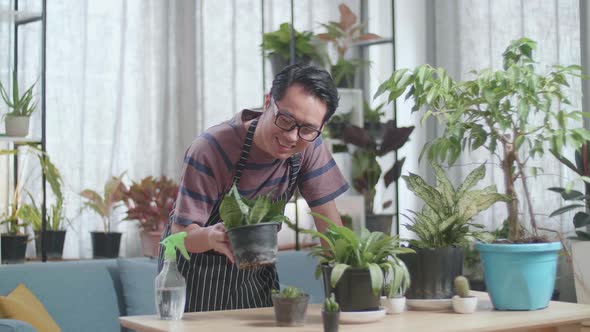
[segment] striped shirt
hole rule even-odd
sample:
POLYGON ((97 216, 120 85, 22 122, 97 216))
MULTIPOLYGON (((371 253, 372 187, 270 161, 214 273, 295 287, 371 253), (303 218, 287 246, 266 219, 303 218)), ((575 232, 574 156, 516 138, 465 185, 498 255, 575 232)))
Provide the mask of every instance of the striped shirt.
MULTIPOLYGON (((184 225, 195 223, 203 226, 207 221, 214 205, 231 188, 234 168, 240 157, 241 149, 246 135, 245 122, 262 114, 248 110, 243 110, 230 120, 212 127, 193 141, 185 153, 180 188, 172 218, 177 223, 184 225)), ((300 173, 296 183, 301 195, 307 202, 310 207, 321 205, 334 199, 346 191, 349 187, 320 136, 302 152, 300 173)), ((253 145, 239 184, 240 193, 250 199, 260 195, 265 195, 269 193, 273 196, 278 196, 287 190, 291 165, 289 160, 274 159, 253 145)))

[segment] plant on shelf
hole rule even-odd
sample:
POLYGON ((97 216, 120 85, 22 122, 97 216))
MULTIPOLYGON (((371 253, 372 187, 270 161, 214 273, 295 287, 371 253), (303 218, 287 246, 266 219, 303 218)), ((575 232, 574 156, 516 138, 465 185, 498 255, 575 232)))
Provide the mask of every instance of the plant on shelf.
MULTIPOLYGON (((264 56, 270 60, 273 67, 274 75, 278 74, 279 71, 290 63, 291 24, 287 23, 282 23, 277 31, 263 33, 263 40, 261 46, 264 56)), ((295 55, 294 63, 309 63, 313 61, 319 64, 323 64, 323 59, 321 53, 315 45, 313 32, 306 31, 300 32, 293 30, 294 35, 295 55)))
POLYGON ((278 326, 302 326, 305 324, 308 301, 310 297, 297 287, 287 286, 280 292, 274 289, 272 292, 272 300, 274 308, 275 318, 278 326))
POLYGON ((33 90, 36 84, 34 83, 21 95, 19 91, 17 72, 13 70, 12 79, 12 95, 10 95, 5 86, 0 81, 0 95, 10 111, 4 115, 6 123, 6 134, 9 136, 25 136, 28 134, 29 126, 29 119, 36 107, 37 103, 33 101, 33 90))
POLYGON ((383 132, 383 127, 384 125, 381 121, 385 114, 382 110, 386 103, 382 103, 378 105, 373 109, 367 101, 363 101, 363 120, 364 122, 363 127, 369 132, 370 136, 374 137, 378 137, 382 136, 383 132))
POLYGON ((283 213, 286 201, 280 200, 273 202, 269 195, 259 196, 251 200, 241 196, 235 184, 233 184, 230 190, 224 197, 220 206, 220 215, 226 228, 236 262, 239 268, 244 269, 274 263, 276 259, 277 247, 277 233, 281 222, 289 220, 283 213))
POLYGON ((160 232, 165 228, 177 197, 179 187, 174 181, 164 176, 157 178, 149 176, 138 182, 133 181, 129 188, 124 188, 122 197, 123 201, 127 208, 127 215, 125 220, 139 220, 141 229, 147 232, 153 231, 160 232))
POLYGON ((354 79, 357 72, 360 67, 366 65, 367 61, 346 57, 348 50, 358 42, 372 40, 380 38, 378 35, 371 33, 362 33, 365 25, 357 22, 357 16, 352 12, 348 6, 344 4, 340 4, 338 8, 340 12, 340 22, 331 22, 321 25, 328 31, 317 35, 319 39, 334 45, 338 56, 335 64, 331 65, 331 74, 337 87, 352 88, 354 84, 354 79))
MULTIPOLYGON (((376 192, 376 186, 382 174, 382 170, 378 163, 377 158, 396 151, 409 141, 409 136, 414 131, 414 126, 402 127, 397 127, 396 121, 390 120, 384 126, 384 130, 383 135, 379 142, 372 136, 367 129, 352 125, 345 128, 343 132, 344 141, 359 147, 353 152, 352 181, 353 188, 365 197, 365 210, 366 214, 372 214, 374 211, 373 203, 376 192)), ((399 179, 405 158, 395 161, 391 168, 386 171, 384 177, 384 184, 386 188, 399 179)), ((391 200, 384 201, 384 208, 388 207, 392 204, 391 200)))
POLYGON ((584 182, 584 189, 585 193, 568 188, 554 187, 549 188, 549 190, 559 193, 564 201, 573 203, 562 207, 552 212, 549 217, 554 217, 573 210, 580 210, 574 216, 572 221, 574 226, 577 240, 590 241, 590 233, 584 231, 583 227, 590 225, 590 214, 588 213, 590 206, 590 169, 589 165, 590 157, 590 146, 587 140, 580 148, 575 151, 575 163, 564 157, 552 151, 555 156, 566 166, 575 172, 584 182))
MULTIPOLYGON (((397 256, 398 254, 413 253, 412 249, 400 247, 398 236, 392 236, 379 232, 371 232, 363 228, 360 237, 347 227, 337 225, 331 220, 319 214, 313 212, 310 214, 324 221, 328 226, 324 233, 308 229, 299 229, 300 233, 309 234, 324 241, 325 245, 312 248, 311 255, 319 257, 319 263, 316 272, 316 277, 323 273, 326 285, 326 294, 331 293, 333 288, 338 302, 344 311, 365 310, 379 306, 380 296, 384 282, 384 277, 387 272, 399 278, 392 278, 390 282, 392 286, 407 283, 408 274, 404 263, 397 256), (347 279, 346 285, 351 285, 349 278, 358 277, 357 269, 365 271, 361 279, 354 282, 356 286, 351 289, 345 289, 337 286, 342 279, 347 279)), ((290 228, 297 229, 295 225, 287 221, 290 228)))
POLYGON ((409 241, 412 248, 443 248, 453 246, 463 246, 476 240, 487 242, 493 241, 494 237, 491 233, 484 231, 476 231, 471 228, 483 229, 484 225, 471 223, 472 218, 492 205, 497 202, 510 200, 509 198, 497 192, 496 185, 491 185, 482 189, 474 189, 475 185, 485 177, 485 165, 481 165, 472 171, 461 185, 456 188, 452 184, 441 167, 435 163, 431 163, 436 179, 436 187, 432 187, 421 177, 412 173, 408 176, 402 176, 409 190, 425 202, 421 212, 410 211, 414 218, 407 217, 413 223, 403 225, 418 237, 409 241))
MULTIPOLYGON (((559 242, 550 242, 539 232, 529 182, 531 175, 535 176, 539 168, 531 166, 531 161, 543 156, 548 147, 559 155, 567 144, 577 150, 590 136, 590 132, 582 127, 583 112, 572 110, 565 90, 569 85, 567 79, 580 77, 581 67, 577 65, 563 66, 557 65, 551 70, 538 72, 538 65, 532 57, 537 43, 527 38, 521 38, 511 42, 503 54, 503 66, 500 70, 486 69, 473 72, 474 78, 466 81, 454 81, 443 68, 434 68, 428 65, 420 65, 412 71, 401 69, 394 72, 389 79, 381 84, 375 96, 387 93, 389 101, 394 101, 406 91, 406 97, 414 102, 413 111, 424 110, 423 120, 434 117, 445 125, 443 134, 425 145, 422 152, 431 160, 446 160, 453 165, 463 150, 476 150, 482 148, 497 157, 502 171, 506 197, 511 198, 506 202, 509 238, 492 244, 477 243, 476 247, 482 256, 486 283, 495 308, 499 310, 534 310, 547 307, 553 290, 558 253, 562 246, 559 242), (509 281, 524 275, 543 274, 549 275, 540 283, 535 283, 535 287, 542 296, 533 297, 526 291, 527 287, 519 286, 509 281), (536 272, 532 273, 521 270, 528 266, 535 266, 536 272), (548 256, 543 262, 537 260, 541 251, 548 256), (524 205, 528 211, 525 219, 520 207, 524 205), (517 183, 521 185, 522 192, 517 191, 517 183)), ((523 280, 521 284, 535 281, 523 280)))

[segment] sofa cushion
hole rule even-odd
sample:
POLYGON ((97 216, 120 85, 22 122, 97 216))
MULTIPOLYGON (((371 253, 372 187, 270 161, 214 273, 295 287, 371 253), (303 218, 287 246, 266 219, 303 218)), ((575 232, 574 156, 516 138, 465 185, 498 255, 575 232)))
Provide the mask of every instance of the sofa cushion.
POLYGON ((118 273, 116 273, 116 262, 112 260, 94 261, 63 262, 29 263, 0 267, 0 295, 7 294, 20 283, 24 283, 37 297, 63 331, 82 331, 89 332, 120 331, 118 317, 122 314, 119 309, 119 300, 116 292, 118 273))
POLYGON ((43 305, 27 287, 23 284, 19 284, 8 296, 0 296, 0 317, 5 318, 20 320, 30 324, 39 331, 54 332, 62 332, 51 316, 47 311, 43 305))
POLYGON ((128 316, 156 314, 155 303, 155 290, 154 282, 157 275, 157 260, 147 260, 125 259, 120 258, 117 262, 119 270, 126 307, 126 311, 128 316))

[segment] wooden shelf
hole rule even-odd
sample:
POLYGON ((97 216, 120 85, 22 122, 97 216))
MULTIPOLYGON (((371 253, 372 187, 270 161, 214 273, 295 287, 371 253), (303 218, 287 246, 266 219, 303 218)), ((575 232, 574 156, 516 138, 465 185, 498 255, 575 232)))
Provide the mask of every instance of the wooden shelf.
POLYGON ((4 134, 0 134, 0 142, 9 143, 21 144, 26 143, 32 143, 41 144, 41 138, 37 137, 25 137, 5 136, 4 134))
POLYGON ((5 10, 0 10, 0 22, 12 23, 23 24, 34 22, 42 20, 42 13, 40 12, 23 11, 5 10))

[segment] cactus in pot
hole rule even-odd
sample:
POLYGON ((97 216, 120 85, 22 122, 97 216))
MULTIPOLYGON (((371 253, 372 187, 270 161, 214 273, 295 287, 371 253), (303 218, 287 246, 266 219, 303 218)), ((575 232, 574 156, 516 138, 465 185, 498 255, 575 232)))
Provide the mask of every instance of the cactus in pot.
POLYGON ((469 281, 466 277, 462 276, 457 276, 454 280, 455 291, 457 295, 452 298, 452 305, 455 312, 460 313, 466 314, 474 312, 477 306, 477 297, 470 295, 470 286, 469 281))

